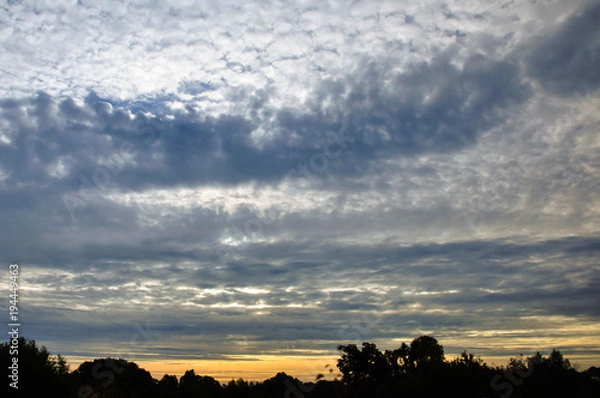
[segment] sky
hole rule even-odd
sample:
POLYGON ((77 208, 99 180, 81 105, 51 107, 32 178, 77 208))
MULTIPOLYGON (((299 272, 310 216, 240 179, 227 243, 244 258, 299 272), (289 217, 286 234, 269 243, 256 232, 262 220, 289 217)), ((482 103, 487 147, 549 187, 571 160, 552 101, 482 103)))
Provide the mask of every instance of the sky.
POLYGON ((180 375, 188 369, 223 380, 240 377, 261 381, 281 371, 309 380, 339 357, 337 345, 369 341, 389 350, 426 333, 439 339, 449 360, 465 350, 501 366, 514 356, 557 349, 583 369, 600 362, 600 3, 588 1, 299 1, 108 1, 10 1, 0 1, 0 257, 7 271, 11 262, 19 263, 21 334, 67 357, 73 371, 82 361, 111 356, 133 360, 159 378, 165 373, 180 375))

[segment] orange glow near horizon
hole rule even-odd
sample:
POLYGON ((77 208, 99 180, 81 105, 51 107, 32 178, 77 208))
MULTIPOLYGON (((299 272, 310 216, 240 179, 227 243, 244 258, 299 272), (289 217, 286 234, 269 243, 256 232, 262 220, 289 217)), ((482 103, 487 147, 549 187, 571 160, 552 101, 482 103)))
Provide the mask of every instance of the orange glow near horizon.
MULTIPOLYGON (((226 383, 232 380, 241 378, 247 381, 261 382, 274 376, 278 373, 282 372, 306 382, 315 380, 317 374, 323 374, 325 379, 331 380, 339 373, 336 365, 338 357, 334 356, 240 356, 236 359, 226 360, 133 360, 138 366, 150 372, 153 378, 160 380, 165 374, 174 375, 180 378, 188 370, 193 369, 197 375, 210 376, 222 383, 226 383), (333 368, 333 372, 328 371, 333 368)), ((71 370, 75 370, 81 363, 91 359, 77 358, 77 361, 70 362, 71 370)))
MULTIPOLYGON (((274 376, 281 371, 304 382, 315 381, 317 374, 323 374, 325 380, 333 380, 336 376, 340 376, 339 371, 336 366, 339 356, 278 356, 274 355, 264 356, 257 355, 255 356, 247 355, 228 360, 130 360, 142 368, 150 372, 153 378, 160 380, 165 374, 174 375, 179 379, 188 370, 193 369, 197 375, 212 377, 221 383, 225 383, 242 378, 246 381, 261 382, 274 376)), ((567 356, 569 360, 581 370, 585 370, 591 366, 598 366, 597 357, 590 355, 581 355, 573 357, 567 356)), ((509 359, 515 356, 480 356, 489 365, 508 365, 509 359)), ((80 364, 93 359, 79 357, 69 362, 72 371, 76 370, 80 364)), ((451 360, 459 356, 459 353, 446 353, 446 360, 451 360)))
MULTIPOLYGON (((463 336, 444 336, 439 338, 440 343, 446 347, 445 357, 448 362, 460 356, 463 350, 455 347, 465 347, 465 350, 481 357, 484 362, 491 366, 506 366, 510 359, 522 353, 525 357, 533 355, 538 351, 543 355, 549 355, 552 348, 559 349, 567 359, 581 371, 593 366, 600 366, 598 355, 591 353, 587 354, 576 348, 588 346, 591 350, 595 345, 595 337, 600 334, 600 324, 578 322, 574 319, 563 317, 545 317, 544 321, 552 324, 555 333, 563 333, 563 338, 553 335, 546 335, 542 337, 527 334, 527 330, 516 329, 512 330, 480 331, 476 330, 464 332, 470 337, 467 345, 463 336), (490 355, 482 355, 478 347, 488 347, 490 355), (499 355, 503 351, 513 352, 509 355, 499 355), (522 335, 519 337, 506 337, 512 334, 522 335), (578 333, 585 335, 575 337, 578 333)), ((331 380, 340 375, 336 365, 341 353, 333 352, 329 355, 324 352, 311 355, 236 355, 226 359, 173 359, 156 356, 125 358, 151 373, 152 377, 159 380, 166 374, 175 375, 178 379, 188 370, 193 369, 197 375, 212 377, 222 383, 242 378, 247 381, 261 382, 282 372, 306 382, 315 381, 317 374, 323 374, 326 380, 331 380)), ((383 350, 390 347, 399 347, 402 341, 410 342, 410 338, 406 337, 387 341, 377 341, 378 349, 383 350)), ((71 371, 76 370, 81 363, 96 359, 87 357, 66 357, 71 371)))

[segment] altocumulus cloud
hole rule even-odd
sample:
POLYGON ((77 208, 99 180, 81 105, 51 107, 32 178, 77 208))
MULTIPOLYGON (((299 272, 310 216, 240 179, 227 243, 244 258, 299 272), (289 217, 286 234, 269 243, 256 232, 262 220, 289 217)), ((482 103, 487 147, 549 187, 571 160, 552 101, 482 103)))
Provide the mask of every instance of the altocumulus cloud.
POLYGON ((53 5, 23 1, 3 5, 0 107, 0 245, 4 260, 21 262, 25 333, 59 352, 81 358, 128 351, 135 359, 157 354, 173 359, 224 359, 256 354, 334 354, 337 342, 369 340, 391 347, 424 333, 435 333, 452 353, 467 348, 490 357, 561 347, 569 358, 598 362, 600 326, 598 308, 598 172, 599 5, 586 2, 525 2, 505 6, 495 2, 427 3, 420 5, 398 2, 308 2, 303 5, 264 2, 170 5, 165 3, 59 2, 53 5), (130 343, 146 335, 145 345, 130 343), (74 337, 68 344, 63 338, 67 331, 74 337))

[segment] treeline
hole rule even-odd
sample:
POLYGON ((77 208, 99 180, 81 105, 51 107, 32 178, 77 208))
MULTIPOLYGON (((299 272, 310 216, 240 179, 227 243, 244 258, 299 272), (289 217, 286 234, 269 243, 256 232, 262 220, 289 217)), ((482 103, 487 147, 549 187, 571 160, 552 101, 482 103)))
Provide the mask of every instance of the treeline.
POLYGON ((188 370, 181 378, 166 374, 159 380, 133 362, 118 358, 104 358, 85 362, 71 372, 64 357, 52 355, 45 347, 38 347, 35 341, 20 337, 18 344, 18 391, 10 386, 11 381, 14 343, 0 344, 0 358, 3 376, 2 397, 17 396, 27 397, 120 398, 148 397, 167 398, 242 398, 261 397, 268 398, 357 397, 502 397, 600 397, 600 369, 595 367, 580 372, 558 351, 554 350, 547 356, 539 354, 529 357, 517 356, 505 366, 491 366, 466 351, 458 358, 446 360, 443 347, 432 336, 422 336, 415 339, 408 345, 404 343, 397 349, 381 351, 372 343, 342 345, 338 347, 341 355, 337 362, 339 373, 334 380, 325 380, 323 374, 315 375, 314 382, 303 382, 282 372, 262 382, 248 382, 240 378, 223 384, 209 376, 197 375, 194 370, 188 370))
POLYGON ((360 348, 353 344, 338 346, 342 354, 337 365, 342 374, 341 397, 484 397, 600 397, 600 369, 593 367, 584 372, 578 372, 559 351, 553 350, 548 357, 539 354, 529 357, 518 356, 510 360, 507 366, 489 366, 480 358, 464 351, 461 356, 450 361, 445 359, 443 346, 430 336, 422 336, 415 339, 408 345, 404 343, 397 349, 380 351, 375 344, 364 342, 360 348))

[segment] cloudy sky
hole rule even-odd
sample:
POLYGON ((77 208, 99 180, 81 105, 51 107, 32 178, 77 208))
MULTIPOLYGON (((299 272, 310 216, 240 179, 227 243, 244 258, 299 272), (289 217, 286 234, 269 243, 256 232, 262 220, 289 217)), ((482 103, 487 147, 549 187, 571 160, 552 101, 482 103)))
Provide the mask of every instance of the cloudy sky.
POLYGON ((511 356, 558 349, 583 368, 600 363, 600 4, 588 1, 331 1, 179 1, 8 1, 0 2, 0 255, 5 264, 20 263, 22 334, 66 356, 74 369, 82 360, 108 356, 122 356, 152 371, 155 378, 189 369, 224 379, 238 376, 261 380, 283 370, 300 377, 313 377, 338 356, 336 345, 369 341, 390 349, 425 333, 437 337, 450 359, 465 349, 501 365, 511 356))

